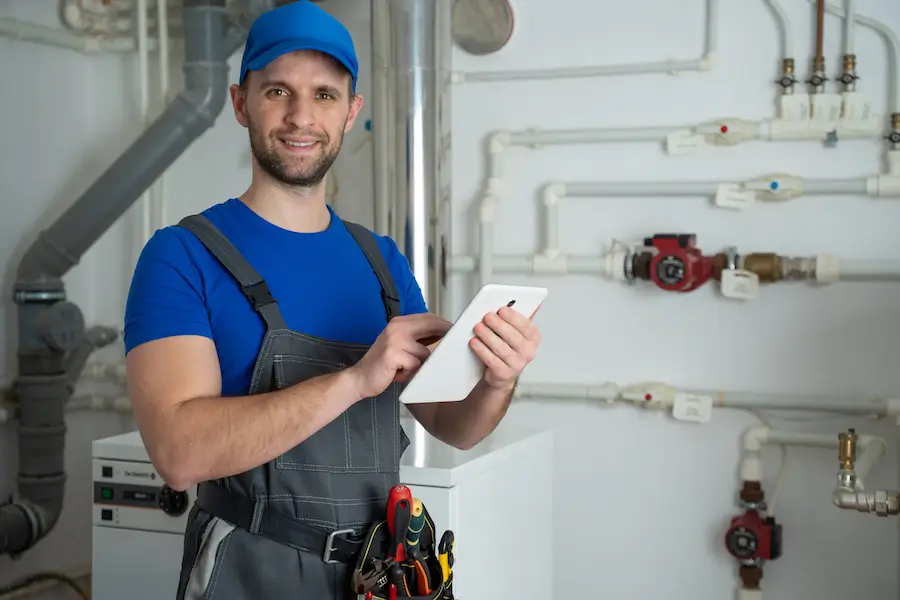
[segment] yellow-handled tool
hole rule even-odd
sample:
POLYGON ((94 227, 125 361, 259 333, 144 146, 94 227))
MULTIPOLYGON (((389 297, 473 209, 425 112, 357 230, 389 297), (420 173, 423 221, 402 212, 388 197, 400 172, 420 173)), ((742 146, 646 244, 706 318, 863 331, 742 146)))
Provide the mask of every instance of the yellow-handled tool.
POLYGON ((443 581, 447 582, 451 575, 454 561, 453 552, 455 541, 454 533, 450 530, 446 530, 443 535, 438 546, 438 556, 442 571, 443 581))
POLYGON ((406 543, 408 547, 414 547, 418 546, 420 534, 425 524, 424 508, 422 503, 418 498, 413 498, 411 504, 410 519, 406 534, 406 543))

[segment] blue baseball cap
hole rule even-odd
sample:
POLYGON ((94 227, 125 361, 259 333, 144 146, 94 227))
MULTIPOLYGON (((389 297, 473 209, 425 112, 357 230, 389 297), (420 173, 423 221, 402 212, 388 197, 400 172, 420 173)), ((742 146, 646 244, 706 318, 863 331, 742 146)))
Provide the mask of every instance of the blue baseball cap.
POLYGON ((242 60, 239 83, 243 83, 248 71, 262 69, 273 60, 286 53, 298 50, 312 50, 321 52, 334 58, 350 72, 355 93, 358 74, 358 62, 353 41, 349 32, 340 22, 310 0, 299 0, 278 7, 264 13, 254 21, 249 31, 242 60))

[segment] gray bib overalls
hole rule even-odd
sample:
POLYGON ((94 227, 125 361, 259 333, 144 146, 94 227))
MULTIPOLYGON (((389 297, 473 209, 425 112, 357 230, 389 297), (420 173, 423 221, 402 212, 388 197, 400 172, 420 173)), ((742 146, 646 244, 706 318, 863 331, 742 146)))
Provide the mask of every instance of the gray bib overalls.
MULTIPOLYGON (((196 504, 189 513, 177 600, 353 600, 350 577, 357 551, 370 523, 384 518, 389 490, 399 483, 399 459, 410 442, 399 422, 399 384, 393 384, 378 397, 362 400, 296 447, 268 463, 241 474, 199 484, 196 504)), ((285 388, 308 379, 354 365, 370 347, 324 339, 289 330, 265 282, 215 226, 200 214, 184 218, 179 225, 191 231, 235 278, 268 327, 253 370, 249 394, 257 394, 285 388)), ((385 324, 401 311, 396 286, 371 232, 358 224, 343 222, 372 267, 381 285, 381 297, 371 300, 383 302, 386 312, 385 324)))

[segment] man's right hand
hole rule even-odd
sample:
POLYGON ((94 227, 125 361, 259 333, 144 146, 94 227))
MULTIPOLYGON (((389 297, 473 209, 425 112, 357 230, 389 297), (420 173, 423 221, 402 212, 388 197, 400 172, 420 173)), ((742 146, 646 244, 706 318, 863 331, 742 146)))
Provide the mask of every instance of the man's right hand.
POLYGON ((353 375, 359 399, 378 396, 394 381, 408 381, 431 354, 427 344, 445 335, 452 325, 449 321, 429 313, 418 314, 396 317, 391 320, 362 359, 347 370, 353 375))

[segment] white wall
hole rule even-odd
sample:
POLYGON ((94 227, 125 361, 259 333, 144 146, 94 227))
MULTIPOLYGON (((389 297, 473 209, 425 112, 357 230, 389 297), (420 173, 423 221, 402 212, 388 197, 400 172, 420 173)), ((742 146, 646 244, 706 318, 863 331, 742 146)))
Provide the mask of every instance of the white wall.
MULTIPOLYGON (((845 393, 854 398, 900 391, 900 372, 893 363, 900 326, 895 284, 841 284, 822 289, 787 284, 769 287, 751 304, 727 303, 709 287, 688 295, 664 294, 649 287, 627 288, 586 277, 528 279, 549 286, 552 294, 539 315, 545 343, 525 379, 530 382, 629 383, 652 380, 688 387, 799 393, 845 393)), ((737 565, 725 553, 721 535, 736 510, 738 437, 757 418, 743 412, 718 411, 709 425, 679 424, 662 415, 586 404, 521 402, 512 409, 504 428, 522 423, 551 425, 557 434, 555 570, 560 597, 593 592, 616 597, 659 597, 710 600, 732 596, 737 565)), ((476 253, 473 205, 483 187, 485 134, 500 129, 687 125, 726 116, 760 119, 772 116, 780 49, 774 19, 763 1, 721 0, 718 66, 712 72, 580 80, 459 85, 453 91, 454 249, 457 254, 476 253)), ((0 102, 10 116, 0 168, 6 205, 0 254, 9 257, 3 283, 10 289, 17 259, 37 231, 79 195, 137 135, 134 60, 88 56, 0 39, 0 102)), ((860 197, 808 197, 735 214, 714 209, 702 198, 570 200, 563 205, 560 220, 562 249, 575 253, 597 253, 613 239, 637 239, 659 232, 694 232, 707 253, 735 244, 742 250, 808 255, 826 252, 853 258, 894 258, 900 249, 895 230, 897 205, 860 197)), ((811 178, 865 177, 880 171, 884 143, 845 141, 828 150, 815 143, 754 143, 732 148, 709 148, 693 156, 667 157, 657 144, 619 144, 510 150, 506 159, 506 196, 497 216, 496 253, 532 253, 540 247, 537 189, 548 181, 742 180, 780 171, 811 178)), ((897 597, 898 521, 840 511, 829 504, 837 458, 827 450, 791 450, 776 514, 785 527, 785 557, 765 568, 766 597, 786 598, 897 597)), ((637 62, 696 56, 702 51, 704 0, 615 2, 516 0, 516 35, 501 53, 480 59, 455 52, 455 69, 515 69, 637 62)), ((120 418, 80 415, 69 422, 70 499, 58 529, 19 565, 0 558, 0 583, 35 568, 77 568, 89 561, 89 441, 131 427, 120 418)), ((179 159, 168 175, 172 221, 243 191, 249 176, 246 136, 226 108, 216 126, 179 159)), ((132 259, 123 241, 135 223, 131 215, 103 236, 67 278, 69 293, 89 320, 120 326, 132 259)), ((371 220, 371 143, 349 153, 366 134, 362 127, 348 137, 339 164, 337 209, 349 219, 371 220)), ((857 419, 788 420, 767 414, 777 426, 836 434, 848 426, 890 438, 893 447, 870 477, 870 487, 898 485, 894 425, 857 419)), ((856 35, 861 86, 884 112, 889 61, 881 39, 862 27, 856 35)), ((369 68, 367 2, 330 0, 322 5, 341 17, 354 32, 363 70, 369 68)), ((801 0, 784 3, 794 28, 798 78, 806 78, 814 12, 801 0)), ((54 22, 53 0, 20 0, 0 6, 0 15, 54 22)), ((13 489, 14 437, 0 428, 0 498, 13 489)), ((876 0, 859 0, 858 10, 900 31, 900 7, 876 0)), ((826 52, 829 77, 840 71, 840 22, 826 18, 826 52)), ((14 357, 14 309, 5 303, 6 364, 14 357)), ((472 278, 458 274, 453 280, 456 312, 472 289, 472 278)), ((775 449, 766 455, 766 489, 771 494, 779 458, 775 449)), ((496 281, 524 281, 523 277, 497 276, 496 281)), ((120 358, 121 345, 104 355, 120 358)))

